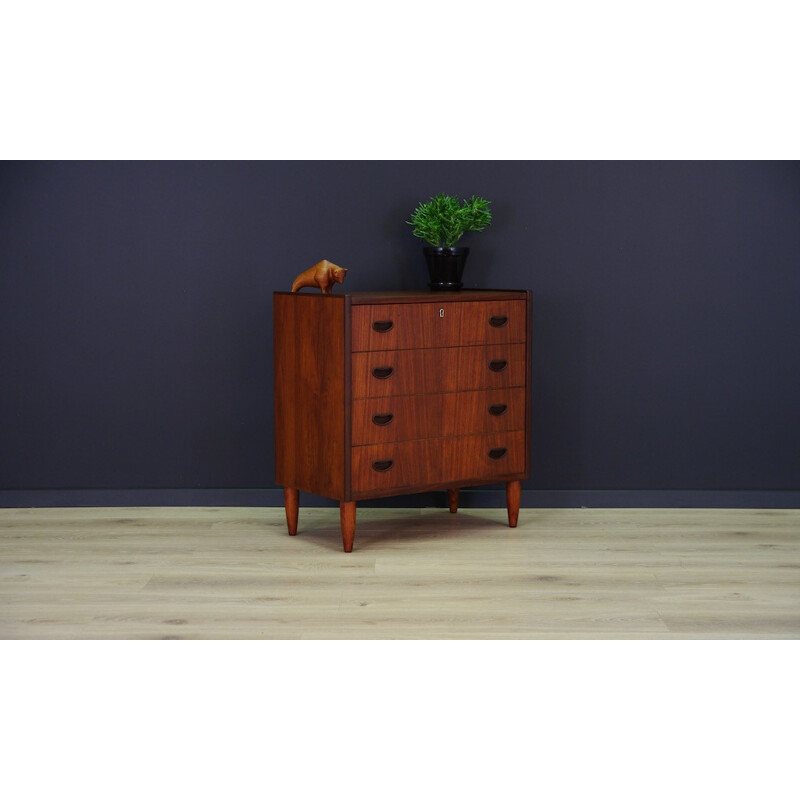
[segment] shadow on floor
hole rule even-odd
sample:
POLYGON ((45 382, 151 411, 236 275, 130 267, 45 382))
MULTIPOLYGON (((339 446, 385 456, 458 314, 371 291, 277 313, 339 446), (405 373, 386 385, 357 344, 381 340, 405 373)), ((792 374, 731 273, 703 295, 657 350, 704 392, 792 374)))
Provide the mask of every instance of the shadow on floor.
MULTIPOLYGON (((354 550, 369 550, 372 546, 404 540, 441 540, 458 536, 465 540, 473 532, 484 532, 487 525, 508 530, 505 509, 487 509, 482 513, 477 513, 473 510, 452 514, 447 510, 432 510, 421 513, 411 511, 401 516, 374 518, 374 512, 365 519, 357 520, 355 536, 354 550)), ((327 550, 342 552, 341 532, 338 512, 333 512, 324 519, 299 520, 297 538, 309 541, 327 550)), ((286 536, 285 526, 281 524, 280 529, 286 536)))

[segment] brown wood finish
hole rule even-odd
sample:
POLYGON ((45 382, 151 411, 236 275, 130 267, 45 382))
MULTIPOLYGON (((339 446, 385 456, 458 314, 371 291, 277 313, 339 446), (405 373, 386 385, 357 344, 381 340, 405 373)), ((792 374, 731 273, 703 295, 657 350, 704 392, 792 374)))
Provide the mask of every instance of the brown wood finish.
POLYGON ((349 295, 345 297, 344 324, 344 406, 343 410, 344 446, 344 475, 343 500, 352 500, 352 401, 352 361, 351 354, 352 350, 351 299, 349 295))
POLYGON ((461 327, 461 341, 455 343, 461 346, 467 346, 475 344, 497 344, 526 342, 526 307, 524 299, 513 301, 488 301, 477 303, 461 303, 462 314, 461 327))
POLYGON ((451 435, 481 433, 491 433, 525 429, 526 393, 524 386, 510 388, 441 394, 443 408, 442 419, 442 430, 445 435, 451 435))
POLYGON ((345 440, 343 423, 345 412, 344 298, 340 295, 274 293, 274 338, 276 482, 280 485, 336 499, 344 497, 345 440))
POLYGON ((517 527, 519 512, 521 493, 521 484, 519 480, 515 480, 506 482, 506 496, 508 516, 509 526, 513 528, 517 527))
POLYGON ((460 493, 458 488, 451 488, 447 490, 448 500, 448 504, 450 513, 457 513, 459 500, 459 493, 460 493))
POLYGON ((442 395, 431 394, 394 397, 356 399, 352 401, 352 442, 354 446, 418 439, 432 438, 442 434, 442 418, 443 406, 442 395))
POLYGON ((354 542, 354 538, 356 519, 356 503, 353 501, 342 501, 340 504, 340 523, 342 538, 344 552, 348 553, 352 552, 354 542))
POLYGON ((456 392, 437 394, 355 399, 352 403, 352 444, 360 445, 464 434, 493 432, 525 429, 525 388, 517 388, 456 392))
POLYGON ((532 305, 533 293, 529 289, 526 293, 527 322, 526 345, 526 362, 527 366, 526 373, 525 426, 525 478, 529 476, 531 469, 531 439, 532 417, 532 347, 533 337, 532 330, 533 320, 532 305))
POLYGON ((352 551, 357 500, 431 490, 447 490, 450 511, 457 512, 460 488, 483 483, 506 482, 509 524, 515 525, 519 508, 520 481, 528 477, 531 381, 531 292, 467 290, 456 293, 405 292, 353 293, 325 297, 278 292, 274 294, 276 479, 284 487, 287 524, 291 534, 297 531, 298 489, 334 498, 340 502, 343 548, 352 551))
POLYGON ((298 489, 286 487, 284 490, 284 501, 287 526, 289 535, 296 535, 297 529, 299 506, 299 494, 298 489))
POLYGON ((524 300, 479 302, 363 305, 354 307, 352 312, 353 352, 379 350, 447 347, 524 342, 526 334, 526 309, 524 300))
POLYGON ((524 387, 526 383, 526 345, 519 344, 366 352, 352 354, 352 390, 353 398, 425 394, 495 388, 524 387))
POLYGON ((426 439, 420 440, 354 447, 352 451, 352 484, 354 493, 362 494, 373 490, 422 486, 437 480, 440 471, 441 455, 439 440, 426 439))
POLYGON ((523 473, 525 460, 523 431, 483 435, 448 437, 354 447, 352 456, 353 492, 360 495, 376 490, 389 489, 423 490, 429 484, 439 481, 452 482, 474 480, 478 483, 523 473))
POLYGON ((461 437, 452 437, 439 440, 440 467, 442 478, 453 482, 471 480, 478 482, 493 478, 497 479, 522 473, 525 466, 525 456, 524 449, 525 435, 522 431, 484 435, 477 435, 461 437))

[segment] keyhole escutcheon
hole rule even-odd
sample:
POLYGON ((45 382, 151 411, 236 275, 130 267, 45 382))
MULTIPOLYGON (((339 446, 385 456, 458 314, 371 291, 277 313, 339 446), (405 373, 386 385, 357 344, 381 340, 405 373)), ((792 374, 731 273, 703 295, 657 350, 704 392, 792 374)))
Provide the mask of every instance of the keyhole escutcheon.
POLYGON ((439 311, 439 317, 442 318, 444 317, 445 313, 444 308, 440 308, 439 311))

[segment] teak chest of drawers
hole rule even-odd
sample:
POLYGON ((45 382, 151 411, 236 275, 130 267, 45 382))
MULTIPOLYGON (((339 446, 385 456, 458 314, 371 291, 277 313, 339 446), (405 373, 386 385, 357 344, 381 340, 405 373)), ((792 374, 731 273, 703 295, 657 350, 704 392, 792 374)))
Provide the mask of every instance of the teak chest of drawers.
POLYGON ((531 376, 531 291, 466 290, 452 293, 404 292, 331 294, 273 293, 276 482, 283 486, 289 534, 297 532, 299 490, 339 500, 344 551, 352 551, 357 500, 441 489, 448 490, 450 511, 457 511, 459 487, 505 481, 509 523, 514 528, 518 517, 521 479, 528 478, 531 376))

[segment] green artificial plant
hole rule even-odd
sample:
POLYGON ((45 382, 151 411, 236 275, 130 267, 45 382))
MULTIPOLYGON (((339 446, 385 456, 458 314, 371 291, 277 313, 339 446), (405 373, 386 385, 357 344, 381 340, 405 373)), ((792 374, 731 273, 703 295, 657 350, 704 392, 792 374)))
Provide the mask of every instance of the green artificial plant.
POLYGON ((441 193, 424 203, 420 203, 406 223, 413 227, 413 235, 425 241, 433 247, 449 248, 454 246, 466 232, 483 230, 491 224, 492 216, 489 207, 490 201, 473 196, 468 200, 459 201, 457 197, 441 193))

